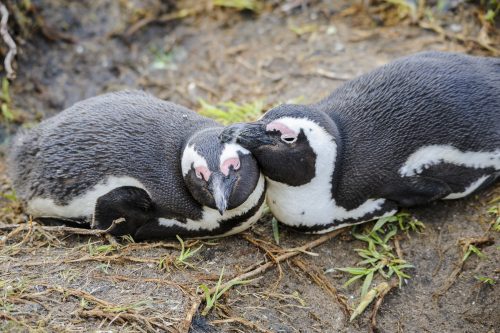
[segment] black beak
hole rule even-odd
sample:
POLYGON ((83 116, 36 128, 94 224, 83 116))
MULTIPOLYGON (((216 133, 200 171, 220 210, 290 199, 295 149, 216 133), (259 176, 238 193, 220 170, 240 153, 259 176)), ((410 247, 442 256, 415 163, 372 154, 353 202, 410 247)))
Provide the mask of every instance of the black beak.
POLYGON ((210 177, 209 184, 209 189, 211 192, 215 202, 215 206, 221 215, 227 210, 229 199, 233 189, 236 179, 234 175, 225 176, 221 173, 215 173, 210 177))
POLYGON ((219 136, 220 141, 223 143, 235 142, 239 144, 245 148, 251 150, 260 146, 265 145, 271 144, 273 142, 266 131, 266 124, 261 121, 255 121, 257 122, 234 124, 229 126, 225 128, 219 136))

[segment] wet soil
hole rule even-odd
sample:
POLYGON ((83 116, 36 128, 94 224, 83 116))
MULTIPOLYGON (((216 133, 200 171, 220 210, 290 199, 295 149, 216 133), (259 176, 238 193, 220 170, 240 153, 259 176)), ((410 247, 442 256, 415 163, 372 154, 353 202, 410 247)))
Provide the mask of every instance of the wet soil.
MULTIPOLYGON (((39 36, 24 45, 18 59, 18 77, 11 86, 15 110, 21 113, 26 125, 56 113, 82 99, 110 91, 135 88, 143 89, 160 97, 198 110, 200 98, 213 103, 232 100, 239 103, 262 100, 266 106, 292 100, 304 103, 317 101, 343 82, 401 56, 425 50, 437 50, 489 54, 412 25, 376 26, 367 14, 346 2, 315 2, 284 13, 281 6, 268 6, 259 14, 201 7, 197 13, 180 20, 149 24, 129 35, 125 34, 137 21, 151 13, 161 14, 176 11, 168 2, 144 1, 113 1, 73 2, 47 0, 35 1, 46 24, 74 37, 75 43, 51 41, 39 36)), ((119 247, 110 248, 108 240, 99 237, 77 236, 26 228, 13 235, 10 230, 0 230, 0 285, 3 291, 0 305, 1 331, 176 331, 181 329, 192 306, 199 284, 214 286, 224 266, 224 277, 232 277, 274 259, 262 249, 274 248, 270 216, 266 216, 248 232, 212 242, 189 241, 192 248, 204 245, 190 260, 192 267, 172 264, 179 253, 179 242, 129 244, 123 239, 119 247)), ((492 217, 487 211, 500 193, 499 185, 470 199, 438 203, 408 211, 426 224, 425 232, 401 235, 400 244, 404 258, 414 266, 402 287, 394 289, 386 296, 376 318, 379 332, 499 332, 500 266, 499 234, 488 230, 492 217), (483 237, 486 233, 495 242, 483 247, 484 258, 470 256, 451 288, 440 297, 434 296, 445 284, 462 256, 457 240, 469 237, 483 237), (477 276, 490 277, 498 282, 492 285, 478 281, 477 276)), ((219 301, 219 307, 206 317, 196 316, 195 321, 209 332, 365 332, 370 330, 370 308, 354 322, 347 321, 339 302, 306 272, 317 272, 354 307, 359 300, 359 283, 345 289, 342 285, 349 277, 335 268, 353 266, 360 260, 354 249, 365 246, 347 231, 307 253, 276 265, 250 283, 232 288, 219 301)), ((314 240, 319 236, 299 234, 281 227, 281 249, 290 249, 314 240)), ((4 199, 1 221, 5 224, 17 223, 23 218, 16 206, 4 199)), ((3 192, 9 191, 6 179, 3 192)), ((383 281, 378 276, 372 285, 383 281)))

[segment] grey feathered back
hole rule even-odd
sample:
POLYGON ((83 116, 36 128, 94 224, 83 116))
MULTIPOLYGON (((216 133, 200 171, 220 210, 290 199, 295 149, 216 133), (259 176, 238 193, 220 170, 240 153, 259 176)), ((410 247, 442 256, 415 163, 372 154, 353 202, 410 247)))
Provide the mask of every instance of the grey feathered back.
POLYGON ((37 197, 52 198, 58 204, 63 205, 104 179, 107 176, 128 176, 138 179, 149 189, 153 200, 159 204, 159 213, 164 209, 171 212, 172 207, 188 212, 200 206, 191 196, 184 184, 180 164, 183 147, 193 133, 208 127, 221 127, 218 123, 203 117, 188 109, 172 103, 166 102, 140 91, 124 91, 116 93, 110 93, 82 101, 43 122, 34 129, 21 132, 14 138, 8 158, 9 172, 18 196, 24 201, 37 197), (162 198, 168 198, 170 207, 161 207, 162 198), (116 132, 109 129, 115 128, 116 132))
POLYGON ((493 151, 500 147, 500 58, 475 57, 461 54, 438 52, 424 52, 399 59, 346 83, 337 89, 328 97, 313 106, 325 112, 334 119, 340 130, 343 154, 338 155, 339 164, 337 168, 342 168, 343 172, 341 177, 335 181, 335 190, 344 195, 336 200, 346 207, 355 207, 366 198, 355 195, 359 193, 369 193, 370 189, 380 187, 388 177, 399 177, 395 173, 410 154, 423 146, 444 144, 451 145, 463 151, 493 151), (386 176, 379 179, 372 178, 373 169, 386 176))

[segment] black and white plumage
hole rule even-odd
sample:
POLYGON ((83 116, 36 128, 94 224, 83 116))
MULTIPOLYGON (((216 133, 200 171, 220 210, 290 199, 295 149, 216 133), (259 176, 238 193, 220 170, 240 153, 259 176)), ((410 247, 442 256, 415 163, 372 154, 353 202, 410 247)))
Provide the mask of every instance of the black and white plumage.
POLYGON ((221 144, 217 137, 224 127, 181 106, 160 100, 141 91, 126 91, 102 95, 82 101, 41 123, 36 127, 15 137, 9 155, 9 171, 17 194, 26 205, 27 213, 42 220, 56 219, 91 224, 94 228, 106 229, 115 221, 124 218, 125 222, 116 224, 110 232, 116 235, 130 234, 137 239, 159 239, 179 235, 203 237, 233 234, 247 228, 260 217, 265 194, 265 182, 252 155, 238 144, 221 144))
POLYGON ((279 221, 309 232, 324 232, 344 226, 394 214, 399 206, 407 207, 424 204, 439 199, 454 199, 464 197, 494 182, 500 176, 500 59, 476 57, 451 53, 425 52, 400 59, 344 84, 319 103, 311 105, 282 105, 269 111, 258 122, 234 125, 226 129, 221 136, 223 142, 235 141, 253 153, 268 181, 267 200, 271 210, 279 221))

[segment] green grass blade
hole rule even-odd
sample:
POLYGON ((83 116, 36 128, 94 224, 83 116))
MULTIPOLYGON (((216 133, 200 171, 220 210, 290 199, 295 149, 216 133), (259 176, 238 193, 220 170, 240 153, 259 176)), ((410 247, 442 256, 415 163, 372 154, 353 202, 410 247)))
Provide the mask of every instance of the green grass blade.
POLYGON ((277 245, 279 245, 280 241, 279 227, 277 219, 273 217, 272 222, 271 220, 273 235, 274 239, 277 245))
POLYGON ((366 294, 368 291, 368 289, 371 285, 373 279, 374 271, 371 271, 365 278, 362 286, 361 293, 361 297, 363 298, 366 294))

